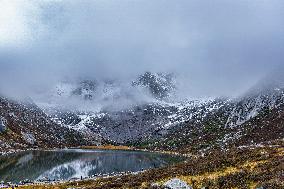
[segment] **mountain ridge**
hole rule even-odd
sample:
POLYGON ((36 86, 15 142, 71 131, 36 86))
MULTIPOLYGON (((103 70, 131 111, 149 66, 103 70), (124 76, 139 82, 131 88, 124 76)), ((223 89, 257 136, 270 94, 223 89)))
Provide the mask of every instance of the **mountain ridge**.
MULTIPOLYGON (((36 127, 48 124, 60 130, 68 130, 75 140, 81 142, 74 142, 74 145, 97 144, 105 143, 129 145, 141 147, 154 148, 164 148, 166 145, 173 149, 186 145, 193 144, 195 149, 202 151, 217 147, 225 148, 225 146, 236 145, 235 141, 241 140, 247 134, 246 130, 252 130, 256 128, 254 121, 268 119, 265 116, 281 115, 284 102, 284 88, 278 88, 272 87, 255 91, 234 99, 228 98, 212 98, 196 100, 169 101, 168 96, 177 88, 173 86, 174 81, 169 83, 168 88, 164 86, 169 78, 169 81, 175 77, 171 74, 153 74, 147 72, 143 75, 139 76, 137 80, 133 82, 129 82, 129 87, 136 87, 142 85, 143 90, 147 89, 150 101, 141 101, 136 104, 128 104, 127 106, 117 109, 112 107, 114 101, 120 102, 120 98, 125 98, 124 87, 120 88, 120 84, 115 81, 108 80, 100 84, 96 81, 89 80, 77 82, 76 85, 70 85, 66 83, 55 91, 55 103, 57 98, 70 98, 71 101, 78 97, 82 100, 81 102, 93 106, 98 100, 111 98, 111 102, 105 104, 99 108, 81 110, 64 107, 60 108, 52 105, 47 107, 44 106, 38 107, 32 102, 30 102, 33 108, 27 110, 34 113, 27 113, 27 116, 34 117, 29 124, 36 127), (33 119, 39 119, 36 113, 45 119, 44 123, 37 122, 33 119), (102 92, 108 93, 102 98, 98 96, 102 92), (165 99, 161 93, 166 92, 165 99), (153 96, 157 91, 157 97, 153 96), (161 91, 155 89, 166 89, 161 91)), ((35 141, 34 133, 24 132, 25 134, 17 132, 20 137, 20 141, 27 146, 34 146, 27 143, 35 141)), ((24 104, 18 103, 9 108, 16 111, 18 106, 23 108, 18 108, 23 112, 27 111, 24 104)), ((275 128, 278 132, 275 136, 275 139, 283 136, 281 125, 279 125, 275 128)), ((12 119, 5 115, 1 122, 3 126, 5 119, 12 119)), ((8 109, 9 100, 6 100, 5 110, 8 109)), ((9 124, 8 124, 7 129, 17 129, 9 124)), ((260 121, 259 124, 266 128, 265 123, 260 121)), ((53 135, 60 137, 55 132, 53 135)), ((3 110, 2 106, 2 115, 4 115, 3 110)), ((22 129, 21 124, 18 127, 22 129)), ((5 102, 4 97, 2 102, 5 102)))

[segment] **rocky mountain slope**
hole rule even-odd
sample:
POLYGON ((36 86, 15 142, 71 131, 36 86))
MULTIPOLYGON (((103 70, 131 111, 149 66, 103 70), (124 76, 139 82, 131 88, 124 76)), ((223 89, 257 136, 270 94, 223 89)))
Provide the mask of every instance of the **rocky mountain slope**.
POLYGON ((48 106, 39 104, 40 108, 32 103, 25 103, 12 101, 1 97, 1 112, 0 127, 2 148, 13 148, 17 146, 37 146, 41 147, 48 146, 53 146, 95 144, 102 142, 106 143, 131 145, 155 149, 177 150, 184 149, 191 151, 205 152, 213 148, 225 149, 233 146, 250 145, 255 145, 275 139, 280 139, 284 137, 283 130, 284 90, 281 86, 273 85, 250 92, 237 99, 220 98, 214 99, 186 100, 178 101, 174 100, 175 95, 174 74, 154 74, 147 72, 133 81, 125 83, 111 80, 98 81, 94 80, 82 80, 78 82, 67 82, 57 85, 48 99, 48 106), (71 106, 61 106, 62 102, 71 106), (117 107, 118 103, 122 106, 117 107))
POLYGON ((0 147, 1 151, 21 149, 27 148, 42 147, 40 148, 56 147, 75 146, 85 144, 93 144, 100 140, 98 138, 93 137, 92 140, 86 140, 80 133, 70 129, 67 129, 57 124, 50 119, 45 113, 29 100, 21 101, 17 101, 2 97, 0 99, 0 147))
MULTIPOLYGON (((50 111, 46 111, 52 120, 58 124, 81 132, 89 131, 86 133, 97 134, 107 143, 135 145, 139 147, 173 149, 189 146, 188 150, 206 151, 212 148, 227 148, 233 145, 250 145, 275 139, 283 138, 282 113, 284 101, 284 88, 274 85, 256 90, 251 91, 239 98, 235 99, 220 98, 214 99, 191 100, 175 101, 168 97, 175 95, 174 94, 175 89, 173 75, 161 74, 152 74, 147 72, 131 83, 131 87, 141 87, 153 99, 150 101, 146 101, 131 105, 119 109, 113 108, 110 103, 96 111, 68 111, 60 109, 50 111)), ((118 84, 113 81, 111 90, 106 86, 111 83, 103 84, 105 90, 99 90, 101 84, 89 81, 82 81, 77 86, 73 86, 74 90, 69 90, 69 96, 78 95, 92 104, 93 100, 103 91, 107 91, 108 98, 116 99, 118 101, 125 97, 125 93, 115 93, 123 90, 118 84)), ((66 90, 61 89, 60 94, 66 94, 66 90)))
POLYGON ((181 150, 185 152, 194 151, 204 152, 209 151, 215 148, 227 149, 236 146, 253 146, 260 145, 263 143, 284 138, 284 88, 272 88, 271 89, 247 95, 239 99, 232 100, 225 104, 214 112, 209 112, 202 120, 198 120, 191 119, 183 123, 178 127, 173 128, 168 134, 159 140, 149 141, 139 145, 150 148, 160 148, 170 150, 181 150))

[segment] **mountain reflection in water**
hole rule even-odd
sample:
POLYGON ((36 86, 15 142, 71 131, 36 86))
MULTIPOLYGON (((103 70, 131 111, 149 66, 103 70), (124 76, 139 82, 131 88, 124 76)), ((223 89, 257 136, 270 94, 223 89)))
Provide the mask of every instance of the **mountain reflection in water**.
POLYGON ((109 174, 129 171, 134 172, 152 168, 162 167, 182 160, 182 158, 163 154, 144 152, 133 151, 89 150, 59 150, 57 151, 32 151, 19 153, 0 157, 0 180, 15 182, 27 179, 34 181, 43 179, 58 180, 68 180, 75 178, 87 177, 100 174, 109 174))

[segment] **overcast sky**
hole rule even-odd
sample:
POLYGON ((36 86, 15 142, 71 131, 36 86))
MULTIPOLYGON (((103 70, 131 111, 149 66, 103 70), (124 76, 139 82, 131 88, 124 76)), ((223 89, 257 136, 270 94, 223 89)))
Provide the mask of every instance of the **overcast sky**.
POLYGON ((1 90, 5 90, 5 86, 31 90, 29 86, 36 84, 35 86, 47 87, 66 77, 109 78, 107 77, 127 78, 147 70, 155 72, 175 72, 181 79, 183 92, 190 96, 204 96, 237 95, 245 91, 274 69, 283 64, 284 56, 284 0, 156 0, 91 0, 87 1, 33 0, 0 0, 0 78, 1 90))

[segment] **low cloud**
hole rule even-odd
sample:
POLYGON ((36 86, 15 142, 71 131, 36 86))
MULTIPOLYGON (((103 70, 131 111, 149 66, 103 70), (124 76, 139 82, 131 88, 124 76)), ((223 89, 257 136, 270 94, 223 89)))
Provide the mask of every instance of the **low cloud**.
POLYGON ((224 0, 212 1, 181 0, 175 1, 167 1, 163 0, 151 1, 110 0, 80 1, 31 1, 22 3, 22 1, 0 0, 0 6, 8 9, 0 14, 0 62, 1 66, 0 75, 0 89, 4 92, 28 94, 47 91, 60 81, 65 79, 88 78, 108 78, 126 80, 146 71, 157 72, 174 72, 179 80, 179 93, 183 96, 191 97, 228 95, 235 96, 244 92, 282 63, 283 57, 284 28, 282 23, 284 16, 284 2, 279 0, 263 1, 228 1, 224 0))

